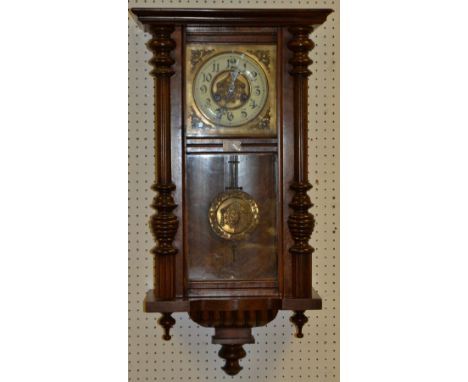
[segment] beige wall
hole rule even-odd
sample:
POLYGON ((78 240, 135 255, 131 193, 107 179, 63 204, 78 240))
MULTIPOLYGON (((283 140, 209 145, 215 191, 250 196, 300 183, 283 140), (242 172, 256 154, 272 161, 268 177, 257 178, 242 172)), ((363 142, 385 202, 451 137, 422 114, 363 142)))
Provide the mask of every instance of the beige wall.
POLYGON ((199 327, 184 314, 175 314, 177 322, 170 342, 163 342, 161 329, 155 324, 159 314, 144 314, 142 303, 146 290, 152 287, 152 258, 148 250, 154 245, 148 225, 151 208, 154 157, 153 136, 152 81, 148 74, 150 55, 144 44, 150 36, 143 34, 130 19, 128 36, 129 42, 129 381, 202 381, 207 382, 225 380, 244 381, 301 381, 330 382, 339 380, 339 87, 339 26, 338 1, 325 0, 317 1, 192 0, 184 1, 133 0, 129 2, 129 7, 173 7, 244 8, 264 7, 277 8, 315 8, 324 7, 336 9, 324 24, 311 35, 317 45, 311 54, 314 61, 310 83, 309 106, 309 177, 314 186, 310 193, 314 206, 312 210, 317 222, 312 241, 314 248, 313 285, 322 296, 324 309, 317 312, 308 312, 309 322, 304 329, 305 335, 303 339, 293 337, 294 330, 289 321, 290 312, 282 312, 267 327, 254 329, 256 344, 245 346, 247 357, 240 362, 244 368, 236 377, 226 376, 220 367, 224 362, 216 355, 220 347, 211 344, 212 330, 199 327))

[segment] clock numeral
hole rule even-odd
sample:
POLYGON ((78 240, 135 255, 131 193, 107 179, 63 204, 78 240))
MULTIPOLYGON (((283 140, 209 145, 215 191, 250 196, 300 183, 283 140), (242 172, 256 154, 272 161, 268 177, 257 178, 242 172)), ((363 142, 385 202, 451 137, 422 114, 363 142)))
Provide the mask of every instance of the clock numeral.
POLYGON ((226 116, 229 121, 232 121, 234 118, 234 114, 231 112, 227 112, 226 116))
POLYGON ((207 91, 208 90, 206 85, 202 85, 200 88, 200 90, 202 93, 206 93, 207 91))
POLYGON ((253 78, 252 77, 252 81, 256 81, 257 79, 258 73, 254 71, 252 71, 251 74, 253 78))
POLYGON ((223 116, 226 111, 224 108, 218 108, 215 110, 216 114, 216 118, 217 120, 221 120, 223 116))
POLYGON ((237 60, 238 59, 230 57, 232 58, 227 59, 227 69, 230 69, 236 67, 237 61, 237 60))
POLYGON ((257 106, 257 104, 254 99, 251 99, 250 104, 249 104, 252 109, 255 109, 257 106))
POLYGON ((254 88, 254 92, 256 96, 259 96, 261 93, 260 86, 258 85, 257 84, 254 88))
POLYGON ((241 113, 242 118, 245 118, 243 119, 247 118, 248 114, 245 110, 242 110, 241 113))
POLYGON ((220 67, 219 63, 215 63, 217 62, 213 63, 212 70, 212 72, 217 73, 219 72, 220 68, 220 67))
POLYGON ((206 74, 208 73, 202 73, 203 78, 203 82, 210 82, 212 79, 212 75, 210 73, 206 74))
POLYGON ((206 104, 208 107, 211 106, 211 99, 209 98, 206 99, 206 104))

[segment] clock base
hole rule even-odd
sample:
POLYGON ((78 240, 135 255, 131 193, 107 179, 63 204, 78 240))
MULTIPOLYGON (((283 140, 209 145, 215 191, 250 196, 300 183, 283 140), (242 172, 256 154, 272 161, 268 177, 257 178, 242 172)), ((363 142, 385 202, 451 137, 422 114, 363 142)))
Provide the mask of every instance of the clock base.
POLYGON ((225 360, 225 365, 221 368, 229 375, 237 375, 242 369, 238 361, 245 357, 246 353, 243 347, 246 344, 254 344, 255 340, 252 334, 252 328, 265 325, 274 320, 279 310, 291 310, 295 312, 290 321, 297 327, 296 338, 303 338, 302 329, 309 319, 303 314, 307 310, 320 310, 322 306, 322 300, 315 290, 312 290, 312 298, 253 297, 217 298, 179 298, 171 300, 158 299, 155 295, 154 290, 147 291, 145 302, 145 311, 150 313, 154 312, 163 313, 158 322, 164 329, 164 339, 168 341, 171 337, 169 333, 176 320, 170 315, 175 312, 187 312, 192 320, 202 326, 216 329, 211 343, 221 345, 218 355, 225 360))

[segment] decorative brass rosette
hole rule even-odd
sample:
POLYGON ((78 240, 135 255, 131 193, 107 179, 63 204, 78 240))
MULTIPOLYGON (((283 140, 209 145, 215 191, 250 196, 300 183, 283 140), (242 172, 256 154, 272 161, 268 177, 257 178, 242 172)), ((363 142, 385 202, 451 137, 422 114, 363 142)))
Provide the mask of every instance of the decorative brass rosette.
POLYGON ((211 227, 216 234, 223 239, 239 241, 245 239, 247 235, 255 229, 259 222, 259 209, 257 203, 248 193, 238 190, 229 190, 219 194, 212 202, 209 211, 209 219, 211 227))

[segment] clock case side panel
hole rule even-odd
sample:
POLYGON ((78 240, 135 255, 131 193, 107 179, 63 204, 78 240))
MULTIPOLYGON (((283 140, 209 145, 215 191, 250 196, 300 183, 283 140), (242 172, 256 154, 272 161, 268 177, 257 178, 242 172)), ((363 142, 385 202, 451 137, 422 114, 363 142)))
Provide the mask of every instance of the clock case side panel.
POLYGON ((183 93, 184 73, 183 69, 184 51, 184 27, 180 26, 175 29, 174 37, 176 44, 176 48, 174 54, 176 73, 171 82, 172 91, 171 96, 171 133, 172 145, 171 150, 174 185, 176 185, 175 198, 178 207, 175 214, 181 223, 178 230, 174 241, 179 251, 176 258, 176 273, 175 277, 176 285, 176 298, 184 298, 184 271, 185 267, 184 260, 184 237, 183 227, 185 206, 184 205, 184 171, 183 140, 183 123, 184 119, 183 108, 184 95, 183 93))
MULTIPOLYGON (((236 281, 222 280, 202 282, 189 281, 188 268, 188 256, 189 230, 193 229, 189 224, 189 207, 187 194, 183 194, 185 203, 183 227, 184 231, 184 274, 185 296, 190 299, 199 298, 221 297, 228 298, 247 298, 251 297, 280 298, 283 294, 283 273, 282 269, 283 259, 282 235, 283 231, 283 215, 281 209, 282 196, 281 155, 279 148, 280 123, 280 99, 282 98, 280 86, 282 68, 280 50, 278 42, 280 28, 270 27, 220 27, 187 26, 184 30, 184 40, 186 44, 191 43, 213 45, 240 44, 246 46, 256 46, 262 44, 269 44, 276 47, 276 60, 274 101, 278 104, 275 111, 276 137, 259 137, 248 135, 239 135, 224 137, 214 136, 194 137, 185 135, 187 130, 184 125, 184 164, 187 163, 187 156, 195 152, 200 153, 222 153, 222 142, 227 139, 241 140, 245 148, 238 154, 260 154, 264 152, 274 152, 277 158, 276 179, 277 198, 276 223, 278 237, 276 250, 277 256, 277 281, 265 280, 266 281, 240 280, 236 281)), ((182 65, 184 74, 188 72, 185 65, 189 65, 189 57, 184 57, 182 65)), ((188 123, 188 112, 185 107, 187 100, 184 98, 184 124, 188 123)), ((190 192, 187 182, 187 174, 184 172, 184 190, 188 193, 190 192)), ((183 89, 182 93, 185 97, 186 93, 183 89)), ((184 83, 188 81, 185 77, 184 83)))
POLYGON ((282 201, 281 205, 282 209, 282 229, 283 233, 282 248, 282 254, 283 264, 282 268, 283 274, 283 298, 293 298, 292 259, 290 255, 289 250, 293 243, 289 230, 287 222, 289 213, 289 209, 288 205, 293 196, 290 186, 294 169, 294 121, 293 82, 288 72, 289 64, 291 53, 287 48, 287 44, 290 38, 287 28, 281 28, 279 37, 281 40, 281 71, 281 89, 282 95, 280 109, 281 110, 280 131, 280 144, 282 169, 281 173, 282 179, 282 201))

